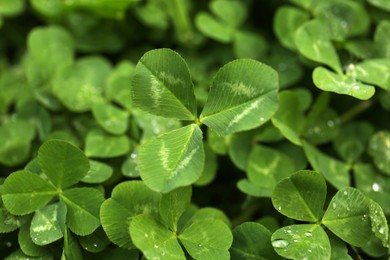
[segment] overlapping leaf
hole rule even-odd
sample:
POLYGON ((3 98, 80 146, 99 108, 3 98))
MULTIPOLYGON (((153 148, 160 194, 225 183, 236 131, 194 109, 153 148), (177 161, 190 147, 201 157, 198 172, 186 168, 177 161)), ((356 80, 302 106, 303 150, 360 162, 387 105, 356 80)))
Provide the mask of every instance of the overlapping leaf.
POLYGON ((200 121, 211 128, 220 135, 227 135, 235 132, 252 129, 263 124, 271 118, 277 110, 278 104, 278 99, 277 95, 278 87, 278 77, 276 72, 271 68, 266 65, 256 61, 247 59, 240 59, 229 63, 222 67, 217 73, 213 80, 207 101, 200 116, 200 121))
POLYGON ((204 154, 202 138, 202 133, 199 127, 195 123, 187 126, 167 133, 150 140, 141 146, 138 159, 139 165, 140 175, 147 186, 156 191, 163 192, 168 192, 178 187, 189 185, 193 183, 200 177, 203 170, 204 162, 204 154))
POLYGON ((193 87, 189 70, 185 62, 181 56, 175 52, 169 49, 158 49, 146 53, 139 61, 135 70, 131 86, 133 104, 143 110, 156 115, 160 116, 185 120, 194 120, 197 115, 196 102, 193 87))

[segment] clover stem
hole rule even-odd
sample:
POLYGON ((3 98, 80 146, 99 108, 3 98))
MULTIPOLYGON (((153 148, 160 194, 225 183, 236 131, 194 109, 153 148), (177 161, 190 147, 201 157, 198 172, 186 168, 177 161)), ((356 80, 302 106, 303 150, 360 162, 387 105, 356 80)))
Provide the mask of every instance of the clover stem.
POLYGON ((340 123, 341 124, 345 123, 351 120, 357 116, 371 107, 374 103, 372 100, 366 100, 361 102, 347 111, 339 117, 339 121, 340 123))

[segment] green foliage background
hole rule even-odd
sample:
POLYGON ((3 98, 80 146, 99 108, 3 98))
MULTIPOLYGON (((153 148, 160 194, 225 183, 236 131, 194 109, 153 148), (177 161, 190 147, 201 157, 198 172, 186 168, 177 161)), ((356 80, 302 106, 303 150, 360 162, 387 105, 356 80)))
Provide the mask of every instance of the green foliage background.
POLYGON ((105 0, 0 0, 0 258, 9 259, 314 259, 389 259, 390 173, 390 1, 384 0, 105 0))

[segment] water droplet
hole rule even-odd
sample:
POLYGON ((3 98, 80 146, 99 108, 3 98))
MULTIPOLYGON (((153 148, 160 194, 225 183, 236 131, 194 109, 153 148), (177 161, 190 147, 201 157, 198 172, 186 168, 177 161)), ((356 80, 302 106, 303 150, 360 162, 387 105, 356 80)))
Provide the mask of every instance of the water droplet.
POLYGON ((381 234, 385 234, 385 227, 381 226, 379 229, 379 233, 381 234))
POLYGON ((202 244, 198 244, 199 247, 202 247, 202 244))
POLYGON ((355 90, 359 90, 361 88, 357 85, 354 85, 353 88, 355 90))
POLYGON ((332 204, 332 208, 335 209, 336 209, 337 205, 337 204, 333 202, 332 204))
POLYGON ((347 205, 346 209, 349 213, 350 210, 349 205, 348 207, 347 205))
POLYGON ((281 206, 278 206, 278 207, 279 212, 282 208, 281 206))
POLYGON ((380 189, 380 187, 378 183, 373 183, 372 188, 372 189, 374 192, 378 192, 380 189))
POLYGON ((158 245, 154 245, 154 249, 155 247, 156 249, 160 247, 158 245))
POLYGON ((290 233, 293 232, 289 229, 285 231, 288 233, 290 233))
POLYGON ((93 245, 96 249, 98 246, 98 244, 94 243, 93 245))
POLYGON ((298 242, 298 239, 294 239, 293 242, 298 242))
POLYGON ((307 250, 309 251, 307 252, 312 253, 312 250, 310 249, 307 250))
POLYGON ((148 238, 148 234, 146 233, 143 235, 147 238, 148 238))
POLYGON ((320 127, 316 126, 315 128, 314 126, 314 133, 318 134, 318 133, 322 132, 321 131, 320 127))
POLYGON ((165 256, 165 252, 164 251, 160 254, 163 256, 165 256))
POLYGON ((275 248, 286 248, 289 244, 289 242, 285 240, 281 239, 276 240, 272 241, 272 246, 275 248))
POLYGON ((333 120, 329 120, 327 123, 328 127, 331 127, 329 128, 334 127, 335 124, 333 120))
POLYGON ((308 237, 312 237, 312 233, 309 231, 308 231, 304 233, 306 237, 307 236, 308 237))
POLYGON ((133 153, 135 152, 131 153, 130 157, 132 157, 130 158, 134 160, 137 159, 137 153, 133 153))
POLYGON ((264 117, 260 117, 260 121, 264 121, 265 120, 264 117))
POLYGON ((348 196, 348 191, 343 191, 343 195, 348 196))

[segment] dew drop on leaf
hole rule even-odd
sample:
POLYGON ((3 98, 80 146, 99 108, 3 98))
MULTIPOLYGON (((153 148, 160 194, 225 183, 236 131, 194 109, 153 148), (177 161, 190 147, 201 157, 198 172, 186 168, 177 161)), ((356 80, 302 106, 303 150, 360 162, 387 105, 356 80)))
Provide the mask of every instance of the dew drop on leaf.
POLYGON ((337 205, 337 204, 333 202, 332 204, 332 208, 335 209, 336 209, 337 205))
POLYGON ((385 234, 385 227, 381 226, 379 230, 380 235, 381 234, 385 234))
POLYGON ((304 233, 306 237, 312 237, 312 233, 308 231, 309 232, 306 232, 304 233))
POLYGON ((286 248, 289 244, 289 242, 285 240, 281 239, 276 240, 272 241, 272 246, 275 248, 286 248))
POLYGON ((348 196, 348 192, 346 190, 345 192, 344 190, 343 195, 348 196))
POLYGON ((380 187, 378 183, 373 183, 372 188, 372 189, 374 192, 378 192, 380 189, 380 187))
POLYGON ((155 247, 156 249, 160 247, 158 245, 154 245, 154 249, 155 247))

